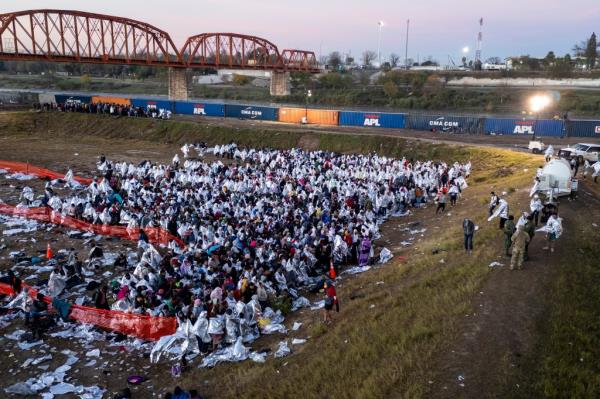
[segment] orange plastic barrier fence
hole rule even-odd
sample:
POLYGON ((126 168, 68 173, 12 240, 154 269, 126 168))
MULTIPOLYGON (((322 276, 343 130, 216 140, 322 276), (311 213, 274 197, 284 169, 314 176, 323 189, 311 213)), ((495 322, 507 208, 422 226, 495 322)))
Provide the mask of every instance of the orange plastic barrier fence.
MULTIPOLYGON (((5 204, 0 204, 0 214, 15 216, 68 227, 73 229, 90 232, 95 234, 116 237, 128 240, 134 241, 139 240, 140 228, 130 229, 124 226, 116 226, 96 225, 68 216, 64 216, 47 207, 31 208, 20 208, 5 204)), ((171 241, 175 241, 181 248, 185 246, 182 240, 172 235, 167 231, 161 228, 145 228, 144 230, 151 244, 168 245, 171 241)))
MULTIPOLYGON (((99 309, 76 305, 72 305, 70 310, 69 317, 79 322, 96 326, 108 330, 131 336, 153 341, 157 340, 163 336, 171 335, 175 333, 177 328, 177 322, 176 318, 170 317, 155 317, 133 314, 120 311, 111 311, 99 309)), ((9 295, 14 295, 15 293, 11 286, 0 282, 0 294, 9 295)), ((34 289, 30 289, 29 294, 33 299, 38 294, 34 289)), ((51 298, 45 297, 44 301, 51 304, 51 298)), ((25 283, 22 287, 29 287, 25 283)))
MULTIPOLYGON (((62 174, 46 169, 34 166, 27 163, 0 160, 0 169, 8 170, 13 173, 22 173, 36 176, 40 178, 61 179, 65 177, 64 173, 62 174)), ((89 184, 92 182, 92 178, 74 177, 75 180, 82 184, 89 184)))
POLYGON ((96 104, 99 103, 115 104, 120 105, 131 105, 130 99, 126 98, 116 97, 96 96, 92 96, 92 103, 96 104))

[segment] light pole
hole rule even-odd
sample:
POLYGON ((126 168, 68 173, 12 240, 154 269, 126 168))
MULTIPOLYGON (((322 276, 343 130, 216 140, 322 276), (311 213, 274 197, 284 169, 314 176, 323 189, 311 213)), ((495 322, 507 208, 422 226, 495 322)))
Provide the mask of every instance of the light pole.
POLYGON ((380 69, 381 67, 381 51, 380 53, 381 47, 381 41, 382 29, 384 25, 384 22, 382 21, 378 21, 378 52, 377 50, 378 56, 378 61, 380 69))
POLYGON ((536 135, 535 128, 538 122, 539 118, 539 113, 541 112, 550 105, 551 105, 552 101, 551 97, 547 95, 542 94, 540 95, 536 95, 530 98, 529 102, 529 106, 531 111, 535 116, 535 120, 533 130, 533 141, 537 140, 536 139, 536 135))
POLYGON ((466 69, 468 57, 468 52, 469 54, 470 48, 467 46, 466 46, 462 49, 463 57, 463 67, 465 67, 466 69))
POLYGON ((405 69, 407 70, 409 69, 408 60, 408 51, 409 37, 409 33, 410 19, 407 19, 406 26, 406 32, 405 51, 405 69))

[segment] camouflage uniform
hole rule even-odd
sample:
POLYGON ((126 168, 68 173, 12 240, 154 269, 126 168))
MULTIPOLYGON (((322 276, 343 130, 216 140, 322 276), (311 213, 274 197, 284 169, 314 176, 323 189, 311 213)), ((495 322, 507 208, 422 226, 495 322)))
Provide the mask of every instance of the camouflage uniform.
POLYGON ((504 227, 504 245, 505 255, 510 257, 510 252, 509 254, 510 248, 512 243, 511 238, 515 232, 516 229, 515 224, 513 220, 507 220, 504 227))
POLYGON ((535 222, 532 220, 528 220, 524 227, 524 231, 528 234, 530 239, 525 248, 524 260, 527 261, 529 260, 528 251, 529 245, 533 239, 535 235, 535 228, 536 230, 535 222))
POLYGON ((514 270, 516 266, 516 268, 520 270, 523 264, 526 245, 530 242, 530 238, 529 234, 522 228, 518 228, 511 238, 513 245, 512 256, 510 266, 510 270, 514 270))

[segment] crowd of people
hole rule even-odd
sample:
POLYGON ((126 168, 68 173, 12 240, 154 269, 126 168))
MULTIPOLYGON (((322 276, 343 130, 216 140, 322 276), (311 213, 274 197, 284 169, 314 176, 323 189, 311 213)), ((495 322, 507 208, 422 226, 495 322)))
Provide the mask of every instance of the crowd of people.
MULTIPOLYGON (((95 307, 158 316, 176 316, 183 320, 206 320, 201 347, 204 351, 215 349, 222 343, 233 343, 238 336, 250 340, 258 335, 257 321, 265 308, 295 300, 300 287, 324 292, 326 314, 339 306, 332 276, 344 265, 368 265, 376 256, 373 241, 379 234, 379 225, 390 216, 406 214, 410 208, 433 202, 450 192, 451 201, 466 185, 471 165, 401 160, 374 155, 343 155, 320 151, 283 150, 239 148, 234 142, 208 150, 217 159, 210 163, 189 157, 194 150, 202 157, 207 151, 204 145, 184 145, 183 160, 177 154, 169 165, 145 161, 137 165, 100 158, 97 176, 89 186, 82 186, 74 180, 71 170, 64 179, 71 189, 61 196, 50 181, 46 185, 43 202, 55 212, 102 226, 121 225, 140 230, 136 261, 123 254, 114 262, 128 270, 123 275, 99 286, 93 300, 95 307), (173 240, 163 252, 150 243, 143 229, 148 227, 161 227, 182 240, 185 248, 173 240)), ((102 257, 102 249, 94 244, 84 264, 71 252, 66 261, 51 274, 47 288, 55 296, 70 286, 69 281, 95 266, 102 257)), ((19 206, 28 206, 33 195, 28 191, 19 206)))
POLYGON ((155 106, 147 107, 137 107, 131 104, 123 104, 99 102, 85 103, 78 101, 68 101, 60 103, 53 103, 35 104, 35 108, 42 111, 48 111, 71 112, 104 115, 128 117, 148 117, 160 119, 170 119, 172 115, 171 111, 166 109, 162 109, 155 106))
MULTIPOLYGON (((498 226, 504 236, 504 255, 510 258, 510 270, 523 269, 523 263, 529 260, 529 247, 535 236, 537 231, 543 232, 547 243, 543 248, 551 253, 555 252, 555 244, 563 233, 562 220, 558 214, 558 204, 550 198, 544 202, 536 192, 530 201, 529 209, 523 211, 516 222, 514 215, 510 213, 510 208, 506 198, 491 191, 489 206, 489 221, 498 218, 500 222, 498 226), (541 229, 537 229, 540 222, 544 225, 541 229)), ((549 145, 550 151, 546 151, 545 156, 546 162, 551 162, 553 155, 553 151, 549 145)), ((544 169, 540 166, 536 172, 535 181, 539 181, 544 169)), ((574 177, 578 169, 573 169, 574 177)), ((465 227, 465 238, 468 233, 465 227)))

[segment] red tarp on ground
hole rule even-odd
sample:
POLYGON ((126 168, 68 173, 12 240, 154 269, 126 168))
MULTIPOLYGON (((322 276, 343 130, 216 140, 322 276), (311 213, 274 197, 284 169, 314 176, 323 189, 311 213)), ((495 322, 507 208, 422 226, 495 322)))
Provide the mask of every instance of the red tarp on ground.
MULTIPOLYGON (((177 327, 177 322, 176 318, 170 317, 154 317, 123 312, 121 311, 110 311, 82 306, 76 305, 72 305, 69 315, 69 317, 79 322, 96 326, 104 329, 113 331, 130 336, 134 336, 142 339, 154 341, 159 339, 160 337, 175 334, 177 327)), ((0 283, 0 294, 9 295, 14 295, 15 293, 9 284, 0 283)), ((30 289, 29 294, 33 299, 38 294, 34 289, 30 289)), ((50 303, 52 302, 51 298, 45 297, 45 302, 50 303)), ((25 283, 22 287, 28 287, 25 283)))
MULTIPOLYGON (((64 173, 62 174, 46 169, 34 166, 27 163, 0 160, 0 169, 8 170, 13 173, 21 173, 36 176, 40 178, 61 179, 65 177, 64 173)), ((93 181, 93 179, 80 177, 75 176, 74 179, 80 183, 88 185, 93 181)))
MULTIPOLYGON (((68 227, 73 229, 90 232, 95 234, 116 237, 123 239, 135 241, 139 239, 140 228, 130 229, 124 226, 116 226, 96 225, 54 212, 51 208, 47 207, 29 208, 20 208, 5 204, 0 204, 0 214, 15 216, 68 227)), ((161 228, 145 228, 144 230, 152 244, 164 245, 168 245, 170 241, 175 241, 181 247, 185 246, 182 240, 172 235, 167 231, 161 228)))

